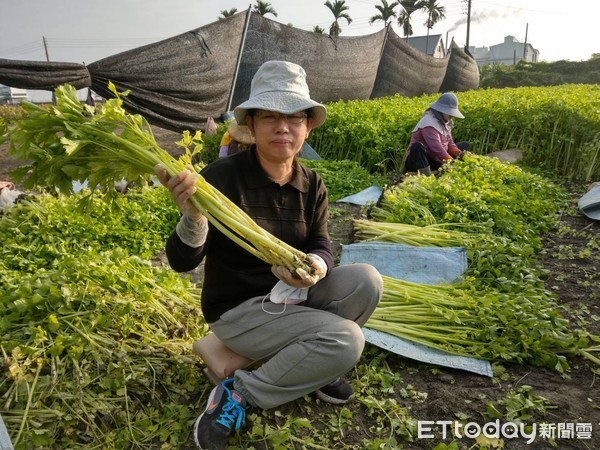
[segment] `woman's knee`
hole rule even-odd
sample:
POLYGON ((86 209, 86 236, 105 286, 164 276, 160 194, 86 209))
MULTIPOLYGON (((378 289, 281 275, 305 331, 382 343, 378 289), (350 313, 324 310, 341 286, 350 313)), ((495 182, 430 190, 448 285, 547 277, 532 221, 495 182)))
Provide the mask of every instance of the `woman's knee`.
POLYGON ((466 141, 461 141, 455 144, 461 150, 465 151, 469 151, 471 150, 471 146, 470 142, 466 141))
POLYGON ((340 351, 335 355, 336 364, 348 370, 354 366, 359 361, 365 346, 365 340, 364 335, 360 326, 354 322, 348 320, 343 322, 343 329, 338 333, 336 338, 340 346, 340 351))
POLYGON ((356 295, 364 299, 370 299, 374 306, 378 304, 383 292, 383 280, 381 275, 375 267, 369 264, 363 263, 357 263, 340 267, 347 267, 349 272, 347 275, 349 281, 355 284, 356 295))
POLYGON ((359 326, 363 326, 376 308, 381 298, 383 291, 383 281, 379 271, 369 264, 361 263, 355 263, 336 267, 329 284, 332 286, 330 293, 332 298, 339 299, 334 304, 332 311, 342 317, 355 321, 359 326))
POLYGON ((430 165, 430 161, 427 155, 427 151, 425 147, 422 143, 418 142, 414 142, 410 147, 405 161, 405 169, 409 171, 416 171, 420 169, 424 168, 430 165))

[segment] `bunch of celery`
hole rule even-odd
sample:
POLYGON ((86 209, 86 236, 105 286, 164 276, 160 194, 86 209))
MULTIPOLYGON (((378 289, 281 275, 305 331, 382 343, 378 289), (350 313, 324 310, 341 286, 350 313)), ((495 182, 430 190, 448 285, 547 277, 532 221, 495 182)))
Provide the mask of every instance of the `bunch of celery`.
POLYGON ((600 351, 595 337, 574 334, 568 330, 567 323, 556 310, 554 303, 491 291, 483 292, 470 290, 465 286, 420 284, 384 276, 384 289, 381 302, 364 326, 450 353, 482 359, 524 362, 563 372, 570 368, 564 355, 580 355, 600 366, 600 359, 593 354, 600 351))
POLYGON ((425 246, 438 247, 461 246, 469 247, 481 239, 479 233, 487 230, 486 224, 469 223, 463 224, 436 224, 421 226, 398 223, 378 222, 361 219, 357 219, 353 221, 356 239, 363 241, 382 241, 414 246, 425 246))
POLYGON ((473 324, 477 318, 472 297, 450 285, 431 286, 383 276, 384 286, 382 298, 376 309, 365 325, 369 328, 381 331, 415 342, 455 354, 484 357, 481 353, 485 346, 475 338, 478 330, 473 324))
MULTIPOLYGON (((157 144, 148 122, 140 115, 128 114, 123 108, 122 95, 111 82, 108 87, 116 97, 105 102, 98 110, 79 101, 74 87, 66 84, 55 89, 56 105, 45 108, 29 103, 22 103, 27 117, 17 121, 8 129, 11 154, 31 162, 15 172, 16 178, 22 180, 25 187, 49 186, 68 193, 73 192, 73 181, 88 181, 89 187, 106 192, 108 200, 115 193, 114 184, 124 179, 129 181, 152 176, 156 165, 163 164, 166 168, 168 176, 173 176, 191 165, 191 156, 202 148, 200 132, 193 136, 186 132, 178 144, 187 150, 178 160, 174 158, 157 144)), ((275 237, 259 226, 243 211, 200 176, 196 184, 197 190, 192 199, 194 206, 205 215, 212 225, 253 255, 270 264, 284 266, 294 273, 299 267, 310 273, 312 270, 306 255, 275 237)))

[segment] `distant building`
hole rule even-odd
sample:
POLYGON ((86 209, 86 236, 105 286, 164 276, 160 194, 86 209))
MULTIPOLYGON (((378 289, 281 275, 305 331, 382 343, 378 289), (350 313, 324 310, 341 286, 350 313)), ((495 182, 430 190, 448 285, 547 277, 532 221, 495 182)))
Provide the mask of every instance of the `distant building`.
POLYGON ((519 42, 515 37, 510 35, 505 37, 503 43, 487 47, 480 47, 470 46, 469 51, 473 56, 479 66, 483 66, 492 64, 514 65, 522 60, 529 62, 539 62, 539 51, 535 49, 532 45, 519 42))
POLYGON ((429 37, 425 36, 408 37, 407 41, 409 45, 418 50, 429 55, 437 58, 441 58, 445 57, 446 53, 441 35, 429 35, 429 37))
POLYGON ((28 100, 28 94, 26 89, 13 88, 8 86, 0 85, 0 104, 19 104, 24 100, 28 100))

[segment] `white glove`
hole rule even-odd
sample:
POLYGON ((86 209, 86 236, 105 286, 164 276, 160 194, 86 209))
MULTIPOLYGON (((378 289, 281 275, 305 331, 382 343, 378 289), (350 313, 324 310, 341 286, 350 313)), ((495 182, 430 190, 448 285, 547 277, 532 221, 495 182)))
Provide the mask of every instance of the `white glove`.
POLYGON ((196 248, 201 247, 206 241, 208 230, 208 221, 206 217, 201 214, 199 220, 191 220, 187 215, 182 215, 176 227, 175 231, 183 243, 191 247, 196 248))

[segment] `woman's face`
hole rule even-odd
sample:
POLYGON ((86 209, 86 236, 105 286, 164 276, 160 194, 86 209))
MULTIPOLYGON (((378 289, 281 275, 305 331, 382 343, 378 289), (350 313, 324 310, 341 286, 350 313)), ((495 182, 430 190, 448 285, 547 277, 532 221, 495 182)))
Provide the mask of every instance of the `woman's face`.
POLYGON ((255 137, 256 145, 259 156, 273 162, 281 162, 293 159, 300 150, 305 140, 312 129, 312 119, 303 111, 287 115, 275 112, 263 110, 256 110, 253 117, 247 116, 247 123, 255 137))

